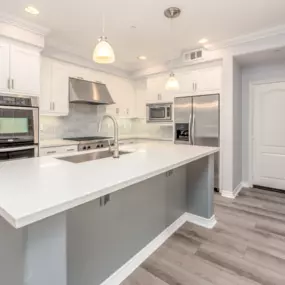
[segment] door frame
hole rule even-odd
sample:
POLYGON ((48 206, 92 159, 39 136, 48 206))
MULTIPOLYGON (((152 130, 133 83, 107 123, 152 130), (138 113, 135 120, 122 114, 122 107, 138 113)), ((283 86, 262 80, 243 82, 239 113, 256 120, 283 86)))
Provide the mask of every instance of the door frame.
POLYGON ((254 88, 259 85, 269 84, 274 83, 279 83, 284 82, 285 84, 285 76, 284 78, 280 78, 264 80, 252 81, 249 82, 249 118, 248 139, 248 173, 248 187, 252 187, 253 185, 254 161, 254 155, 253 151, 254 147, 254 115, 255 117, 254 110, 255 103, 254 92, 254 88))

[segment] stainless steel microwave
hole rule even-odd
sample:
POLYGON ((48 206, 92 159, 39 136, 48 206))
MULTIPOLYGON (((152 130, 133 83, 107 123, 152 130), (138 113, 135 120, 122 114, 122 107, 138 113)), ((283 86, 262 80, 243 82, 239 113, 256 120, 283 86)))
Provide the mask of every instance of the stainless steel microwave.
POLYGON ((172 103, 157 103, 153 104, 147 104, 147 122, 171 122, 172 120, 172 103))

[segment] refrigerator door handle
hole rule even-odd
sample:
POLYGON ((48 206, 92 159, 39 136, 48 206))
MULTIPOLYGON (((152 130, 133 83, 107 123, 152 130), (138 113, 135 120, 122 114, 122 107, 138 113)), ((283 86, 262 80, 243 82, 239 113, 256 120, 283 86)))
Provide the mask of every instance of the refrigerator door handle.
POLYGON ((195 144, 195 115, 193 115, 193 119, 191 131, 192 143, 194 146, 195 144))
POLYGON ((192 146, 192 140, 191 136, 192 130, 192 113, 190 113, 189 118, 189 127, 188 134, 189 138, 189 142, 192 146))

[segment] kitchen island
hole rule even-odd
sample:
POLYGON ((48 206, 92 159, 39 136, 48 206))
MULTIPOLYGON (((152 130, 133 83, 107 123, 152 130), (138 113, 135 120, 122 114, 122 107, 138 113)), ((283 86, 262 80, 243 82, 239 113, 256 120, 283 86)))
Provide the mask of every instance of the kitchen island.
POLYGON ((104 284, 115 284, 112 274, 173 225, 185 222, 185 212, 193 218, 199 218, 214 225, 213 200, 213 155, 219 150, 215 148, 188 146, 160 142, 154 143, 124 146, 124 150, 131 152, 117 159, 109 158, 76 164, 50 157, 44 157, 3 163, 0 168, 0 179, 1 183, 0 194, 0 254, 0 265, 5 264, 0 269, 1 283, 17 285, 45 285, 49 284, 58 285, 99 284, 111 276, 104 284))

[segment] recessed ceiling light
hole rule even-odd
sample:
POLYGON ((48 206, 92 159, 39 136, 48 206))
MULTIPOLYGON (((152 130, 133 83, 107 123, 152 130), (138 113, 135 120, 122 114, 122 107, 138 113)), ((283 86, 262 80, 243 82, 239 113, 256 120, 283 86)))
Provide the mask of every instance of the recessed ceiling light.
POLYGON ((204 38, 203 38, 199 40, 199 43, 202 44, 206 44, 208 41, 208 39, 204 38))
POLYGON ((38 15, 39 13, 39 9, 38 11, 35 7, 31 6, 29 6, 25 8, 25 11, 33 15, 38 15))
POLYGON ((137 59, 142 60, 146 60, 147 58, 147 57, 142 55, 137 57, 139 58, 137 59))

